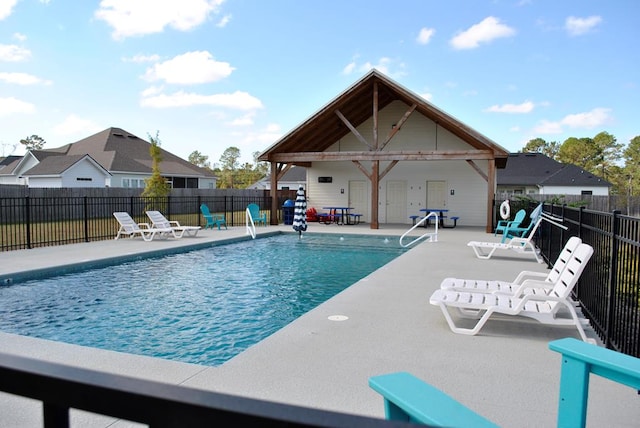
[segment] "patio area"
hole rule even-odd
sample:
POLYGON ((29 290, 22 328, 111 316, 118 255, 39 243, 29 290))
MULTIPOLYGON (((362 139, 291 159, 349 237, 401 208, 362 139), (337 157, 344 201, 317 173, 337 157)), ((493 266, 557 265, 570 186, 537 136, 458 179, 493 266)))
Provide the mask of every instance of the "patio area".
MULTIPOLYGON (((513 279, 522 270, 546 271, 546 265, 537 264, 533 257, 502 250, 488 260, 479 260, 466 244, 469 240, 495 241, 499 239, 481 229, 458 226, 454 229, 440 229, 437 242, 424 242, 261 342, 219 367, 208 367, 119 353, 0 333, 0 352, 38 358, 61 363, 235 395, 334 411, 382 418, 384 414, 382 398, 368 387, 368 377, 399 371, 407 371, 440 389, 473 410, 503 427, 554 427, 556 420, 561 355, 547 349, 549 341, 565 337, 579 338, 576 328, 547 326, 526 319, 490 320, 476 337, 451 333, 439 308, 428 304, 429 297, 444 278, 450 276, 483 279, 513 279), (342 321, 329 320, 334 314, 349 317, 342 321)), ((41 269, 186 245, 205 244, 213 240, 245 236, 245 227, 231 227, 227 230, 203 230, 194 238, 147 242, 125 239, 2 253, 0 275, 27 270, 41 269)), ((635 427, 640 416, 640 397, 635 390, 600 378, 592 378, 590 391, 588 426, 635 427)), ((25 427, 42 426, 40 403, 0 393, 0 426, 25 427)), ((372 231, 367 224, 345 226, 310 223, 308 233, 374 234, 397 238, 410 227, 384 225, 372 231)), ((74 411, 71 425, 81 427, 129 427, 137 424, 74 411)), ((257 227, 258 234, 279 230, 292 232, 291 226, 257 227)))

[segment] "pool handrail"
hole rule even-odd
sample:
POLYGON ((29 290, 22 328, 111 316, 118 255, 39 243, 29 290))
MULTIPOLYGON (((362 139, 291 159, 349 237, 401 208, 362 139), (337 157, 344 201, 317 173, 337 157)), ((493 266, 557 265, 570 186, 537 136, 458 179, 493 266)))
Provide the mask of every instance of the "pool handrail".
POLYGON ((402 235, 399 240, 400 247, 406 248, 423 239, 428 237, 430 242, 437 242, 438 228, 439 220, 437 212, 430 212, 402 235), (431 217, 435 218, 435 232, 426 232, 422 235, 407 244, 403 244, 403 238, 412 231, 419 227, 431 217))
POLYGON ((252 236, 252 240, 256 238, 256 231, 254 222, 250 211, 248 207, 246 209, 246 234, 252 236))

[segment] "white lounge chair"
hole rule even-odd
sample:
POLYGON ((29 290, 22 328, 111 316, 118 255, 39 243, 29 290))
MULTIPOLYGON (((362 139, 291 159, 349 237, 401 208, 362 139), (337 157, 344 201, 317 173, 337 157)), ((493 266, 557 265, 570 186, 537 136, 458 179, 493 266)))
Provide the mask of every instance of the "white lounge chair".
POLYGON ((120 225, 119 229, 115 238, 116 240, 123 236, 134 237, 140 235, 144 241, 152 241, 156 235, 163 237, 170 237, 168 236, 176 237, 175 232, 170 228, 153 228, 147 223, 136 223, 130 215, 126 212, 114 212, 113 214, 120 225))
POLYGON ((593 252, 593 248, 587 244, 581 243, 577 247, 567 265, 548 294, 514 294, 459 291, 455 289, 437 289, 430 298, 430 304, 440 307, 450 328, 454 333, 470 335, 474 335, 478 333, 493 314, 516 315, 534 319, 541 323, 551 325, 570 325, 576 327, 583 341, 588 342, 594 341, 587 338, 581 320, 577 314, 570 295, 593 252), (449 312, 449 308, 455 309, 460 316, 468 318, 479 319, 473 328, 457 327, 449 312), (561 308, 565 308, 569 315, 557 316, 561 308))
POLYGON ((440 286, 441 289, 453 289, 461 291, 480 292, 486 292, 490 293, 497 292, 509 294, 547 294, 552 288, 574 255, 575 250, 582 241, 580 238, 573 236, 568 240, 553 266, 548 273, 525 270, 519 273, 517 277, 512 281, 464 279, 450 277, 443 280, 440 286))
POLYGON ((517 236, 512 238, 507 242, 494 242, 472 241, 468 242, 468 246, 472 247, 477 257, 483 259, 488 259, 492 257, 496 250, 510 250, 517 253, 533 255, 538 263, 544 262, 539 251, 535 246, 533 239, 538 228, 543 220, 562 228, 566 230, 567 227, 559 223, 559 219, 550 216, 542 212, 542 207, 540 204, 532 214, 537 213, 536 217, 531 217, 531 223, 527 229, 528 235, 521 237, 517 236))
POLYGON ((169 221, 161 212, 157 211, 146 211, 146 213, 149 218, 151 222, 151 228, 160 229, 173 229, 174 233, 177 238, 182 238, 185 234, 188 236, 196 236, 198 232, 201 228, 200 226, 183 226, 177 221, 169 221))

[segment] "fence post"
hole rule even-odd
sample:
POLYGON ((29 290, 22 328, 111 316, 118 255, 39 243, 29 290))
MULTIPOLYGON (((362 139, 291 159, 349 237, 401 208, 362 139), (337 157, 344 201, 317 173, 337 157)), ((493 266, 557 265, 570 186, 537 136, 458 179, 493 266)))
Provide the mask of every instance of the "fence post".
POLYGON ((607 306, 606 310, 607 314, 605 332, 605 345, 607 348, 611 348, 611 337, 615 315, 615 305, 617 289, 618 247, 618 239, 620 224, 620 210, 614 210, 612 213, 612 229, 609 235, 611 240, 611 251, 610 256, 608 281, 607 288, 608 286, 607 306))
POLYGON ((83 196, 83 206, 84 226, 84 232, 85 242, 89 242, 88 221, 88 203, 87 196, 83 196))
POLYGON ((578 223, 578 237, 581 239, 583 239, 582 233, 583 229, 583 215, 585 208, 586 207, 582 206, 579 208, 578 223))
POLYGON ((25 207, 26 213, 25 211, 26 227, 26 246, 29 250, 30 249, 32 248, 31 243, 31 220, 30 211, 31 213, 30 207, 31 205, 29 196, 25 196, 25 207))

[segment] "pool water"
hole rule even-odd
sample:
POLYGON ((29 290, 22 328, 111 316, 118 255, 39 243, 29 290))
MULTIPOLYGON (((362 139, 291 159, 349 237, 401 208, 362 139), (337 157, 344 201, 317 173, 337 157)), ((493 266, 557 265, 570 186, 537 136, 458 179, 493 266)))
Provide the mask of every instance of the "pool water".
POLYGON ((219 365, 276 331, 403 253, 396 238, 305 234, 300 240, 297 234, 284 234, 272 237, 215 246, 197 250, 134 261, 55 277, 33 280, 0 287, 0 331, 104 349, 206 365, 219 365))

